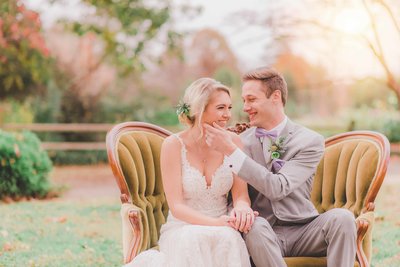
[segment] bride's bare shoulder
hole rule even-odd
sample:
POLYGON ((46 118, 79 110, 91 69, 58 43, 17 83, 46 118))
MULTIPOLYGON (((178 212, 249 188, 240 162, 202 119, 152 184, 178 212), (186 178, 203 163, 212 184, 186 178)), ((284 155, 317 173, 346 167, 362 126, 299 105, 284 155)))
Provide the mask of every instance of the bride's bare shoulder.
POLYGON ((163 147, 163 149, 174 150, 181 147, 181 142, 179 139, 183 140, 182 139, 182 132, 178 132, 180 133, 173 134, 165 138, 162 145, 163 147))

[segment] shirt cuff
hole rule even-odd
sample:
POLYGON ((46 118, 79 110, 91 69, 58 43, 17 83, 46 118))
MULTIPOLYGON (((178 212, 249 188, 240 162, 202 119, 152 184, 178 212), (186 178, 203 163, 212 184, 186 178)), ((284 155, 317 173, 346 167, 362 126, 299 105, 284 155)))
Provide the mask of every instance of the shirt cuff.
POLYGON ((240 170, 247 156, 243 151, 238 148, 236 148, 236 149, 231 155, 227 156, 227 158, 229 166, 234 173, 237 174, 240 170))

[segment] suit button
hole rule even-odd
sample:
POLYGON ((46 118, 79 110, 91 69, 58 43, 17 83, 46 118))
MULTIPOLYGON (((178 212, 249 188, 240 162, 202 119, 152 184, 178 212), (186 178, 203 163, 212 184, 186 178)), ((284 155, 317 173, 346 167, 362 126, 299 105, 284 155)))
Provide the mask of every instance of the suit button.
POLYGON ((232 164, 228 166, 231 168, 234 166, 232 164))

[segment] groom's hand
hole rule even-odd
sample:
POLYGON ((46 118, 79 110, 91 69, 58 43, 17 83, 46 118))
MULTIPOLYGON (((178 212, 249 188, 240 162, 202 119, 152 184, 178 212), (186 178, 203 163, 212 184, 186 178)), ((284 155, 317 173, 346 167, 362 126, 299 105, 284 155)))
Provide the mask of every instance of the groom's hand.
POLYGON ((250 231, 255 219, 259 214, 257 211, 253 211, 251 208, 247 207, 244 207, 240 208, 236 208, 232 209, 230 214, 230 218, 234 218, 231 223, 232 227, 238 231, 245 233, 247 233, 250 231))
POLYGON ((232 138, 231 133, 230 133, 226 130, 214 122, 212 126, 208 124, 203 124, 203 126, 205 130, 206 139, 206 143, 212 148, 224 154, 225 155, 229 155, 233 153, 237 147, 233 141, 232 138))

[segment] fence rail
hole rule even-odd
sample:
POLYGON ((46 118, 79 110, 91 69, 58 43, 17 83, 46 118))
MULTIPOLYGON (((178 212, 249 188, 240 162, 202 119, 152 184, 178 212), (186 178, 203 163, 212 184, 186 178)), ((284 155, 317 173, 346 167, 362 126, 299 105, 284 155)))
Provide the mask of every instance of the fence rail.
MULTIPOLYGON (((71 132, 80 133, 85 132, 89 133, 102 132, 107 133, 115 124, 108 124, 74 123, 36 123, 28 124, 10 123, 6 123, 8 124, 3 124, 1 128, 4 130, 12 131, 25 130, 29 130, 35 132, 71 132)), ((63 142, 65 141, 57 142, 48 142, 44 141, 42 144, 42 148, 46 150, 106 150, 106 146, 105 142, 63 142)), ((400 143, 391 143, 391 153, 400 154, 400 143)), ((322 131, 327 129, 324 128, 317 128, 322 131)))
POLYGON ((106 146, 105 142, 42 142, 42 148, 46 150, 106 150, 106 146))
MULTIPOLYGON (((65 123, 59 123, 55 124, 51 123, 37 123, 29 124, 9 123, 7 124, 3 124, 1 128, 4 130, 13 131, 27 130, 35 132, 65 132, 86 133, 102 132, 106 133, 108 131, 115 125, 113 124, 104 124, 72 123, 71 124, 65 123)), ((46 150, 60 150, 64 151, 71 150, 106 150, 106 146, 105 142, 63 142, 65 141, 57 142, 52 142, 42 141, 42 148, 46 150)))
POLYGON ((38 123, 26 124, 12 123, 4 124, 2 128, 5 130, 28 130, 36 132, 106 132, 112 128, 115 124, 102 124, 80 123, 38 123))

